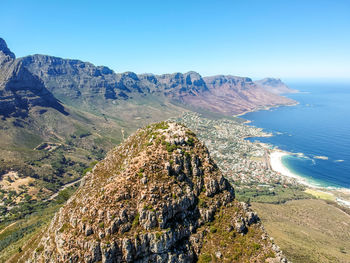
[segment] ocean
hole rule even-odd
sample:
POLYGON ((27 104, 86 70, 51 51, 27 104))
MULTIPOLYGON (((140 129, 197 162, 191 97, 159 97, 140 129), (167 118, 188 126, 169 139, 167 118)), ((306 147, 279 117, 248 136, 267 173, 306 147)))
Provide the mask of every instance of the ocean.
POLYGON ((266 131, 274 134, 274 136, 266 138, 250 138, 251 141, 258 141, 270 144, 293 154, 283 157, 282 162, 293 173, 303 177, 311 184, 323 187, 333 187, 350 188, 350 84, 336 83, 337 84, 323 83, 287 83, 291 88, 299 90, 300 93, 286 95, 300 103, 295 106, 287 106, 247 113, 241 117, 251 121, 251 125, 262 128, 266 131))

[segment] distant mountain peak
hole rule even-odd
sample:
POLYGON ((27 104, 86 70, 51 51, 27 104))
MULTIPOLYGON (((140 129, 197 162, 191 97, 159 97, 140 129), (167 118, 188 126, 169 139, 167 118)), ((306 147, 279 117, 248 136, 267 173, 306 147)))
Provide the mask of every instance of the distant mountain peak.
POLYGON ((27 117, 30 109, 36 106, 47 107, 53 108, 66 115, 68 114, 64 109, 64 107, 53 95, 49 90, 47 90, 42 80, 36 75, 32 73, 26 68, 21 59, 16 59, 15 55, 7 46, 6 42, 0 37, 0 117, 5 118, 10 116, 19 117, 27 117))
POLYGON ((8 48, 6 43, 4 39, 0 38, 0 64, 13 60, 16 58, 14 53, 8 48))
POLYGON ((4 39, 0 38, 0 51, 4 54, 9 56, 14 59, 15 58, 15 54, 12 52, 10 50, 7 46, 7 45, 4 39))
POLYGON ((268 91, 275 94, 280 94, 295 93, 299 91, 289 88, 281 79, 277 78, 273 78, 269 77, 259 80, 255 81, 255 84, 268 91))

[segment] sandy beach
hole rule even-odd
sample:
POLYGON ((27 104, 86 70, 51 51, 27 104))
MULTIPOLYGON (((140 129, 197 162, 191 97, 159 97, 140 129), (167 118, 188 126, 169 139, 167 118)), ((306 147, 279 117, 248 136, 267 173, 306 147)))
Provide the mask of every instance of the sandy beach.
POLYGON ((305 191, 311 193, 318 198, 330 200, 337 201, 338 204, 345 206, 350 207, 350 190, 345 188, 330 188, 322 187, 308 183, 307 180, 291 171, 283 164, 282 159, 285 156, 290 155, 289 153, 279 150, 275 150, 270 153, 270 164, 272 169, 282 175, 294 178, 300 183, 305 185, 309 188, 305 191))
POLYGON ((284 152, 280 150, 275 150, 270 153, 270 164, 272 169, 277 172, 285 176, 291 177, 296 179, 299 183, 303 184, 309 187, 316 187, 311 185, 304 179, 304 178, 296 174, 291 171, 283 164, 282 159, 285 156, 290 155, 286 152, 284 152))

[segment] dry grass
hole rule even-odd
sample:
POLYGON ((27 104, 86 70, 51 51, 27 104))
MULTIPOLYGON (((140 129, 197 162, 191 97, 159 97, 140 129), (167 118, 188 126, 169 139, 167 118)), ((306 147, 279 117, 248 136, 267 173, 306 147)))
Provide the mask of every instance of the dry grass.
POLYGON ((20 190, 20 186, 27 186, 30 184, 28 183, 34 182, 34 179, 30 177, 20 178, 18 176, 17 172, 14 172, 12 171, 8 173, 2 176, 2 178, 4 179, 0 180, 0 184, 2 189, 19 191, 20 190))
POLYGON ((326 192, 318 190, 312 189, 308 188, 310 189, 306 189, 305 192, 314 196, 317 198, 331 201, 335 201, 336 199, 336 197, 331 193, 326 192))
POLYGON ((40 240, 48 224, 56 211, 58 210, 59 206, 53 206, 55 207, 50 207, 39 213, 34 214, 10 224, 6 225, 1 225, 0 236, 0 243, 7 239, 12 237, 13 241, 10 245, 7 246, 0 251, 0 262, 9 262, 13 263, 18 262, 24 262, 24 256, 32 253, 34 248, 40 240), (30 228, 30 231, 25 231, 21 232, 21 230, 26 229, 30 228), (17 238, 15 237, 22 234, 24 235, 17 238))
POLYGON ((317 263, 322 262, 350 262, 350 216, 334 206, 328 204, 322 200, 295 200, 279 205, 273 204, 253 203, 253 209, 257 211, 268 233, 275 238, 276 243, 280 246, 287 258, 296 263, 299 262, 317 263))

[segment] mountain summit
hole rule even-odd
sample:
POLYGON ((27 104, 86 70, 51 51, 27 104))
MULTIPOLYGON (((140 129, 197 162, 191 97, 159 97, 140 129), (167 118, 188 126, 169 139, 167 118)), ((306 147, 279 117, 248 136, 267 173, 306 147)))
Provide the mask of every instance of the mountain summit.
POLYGON ((285 83, 283 83, 280 79, 272 78, 266 78, 259 80, 255 81, 256 85, 264 89, 269 92, 276 94, 281 94, 296 93, 299 91, 297 90, 289 88, 285 83))
POLYGON ((0 38, 0 114, 5 118, 11 116, 17 117, 20 116, 27 116, 29 112, 33 107, 37 106, 54 108, 62 113, 66 113, 63 106, 61 104, 44 85, 44 84, 39 77, 33 74, 25 67, 20 59, 15 59, 15 55, 9 50, 5 41, 0 38))
POLYGON ((95 166, 91 173, 87 174, 78 190, 55 216, 32 256, 30 262, 185 262, 209 262, 213 260, 224 262, 286 262, 276 245, 272 244, 260 223, 257 215, 249 209, 246 204, 235 201, 234 190, 211 158, 207 149, 190 130, 179 124, 164 122, 151 125, 139 130, 116 148, 108 153, 107 157, 95 166))
POLYGON ((7 58, 7 62, 8 61, 12 59, 15 59, 15 54, 12 52, 10 50, 7 46, 7 45, 4 39, 0 38, 0 63, 1 65, 6 58, 7 58))

